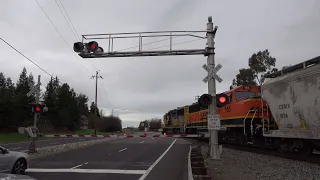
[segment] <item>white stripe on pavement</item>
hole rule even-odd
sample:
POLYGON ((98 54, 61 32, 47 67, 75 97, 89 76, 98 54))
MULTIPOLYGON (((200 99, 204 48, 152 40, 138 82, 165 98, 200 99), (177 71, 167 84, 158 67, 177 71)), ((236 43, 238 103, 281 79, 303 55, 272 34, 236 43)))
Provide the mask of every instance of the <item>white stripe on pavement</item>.
POLYGON ((155 166, 158 164, 156 163, 160 163, 159 162, 166 154, 171 148, 173 146, 177 139, 175 139, 167 149, 154 163, 146 170, 145 174, 142 175, 144 176, 141 176, 139 180, 144 180, 155 166))
POLYGON ((26 172, 67 172, 84 173, 100 173, 109 174, 107 173, 114 174, 141 174, 141 175, 146 173, 146 170, 128 170, 110 169, 47 169, 29 168, 31 169, 27 169, 26 172))
POLYGON ((120 150, 118 151, 121 152, 127 149, 128 148, 125 148, 120 150))
POLYGON ((9 150, 21 149, 23 147, 16 147, 14 148, 9 148, 9 150))
POLYGON ((70 169, 74 169, 82 166, 84 164, 80 164, 80 165, 75 166, 70 169))

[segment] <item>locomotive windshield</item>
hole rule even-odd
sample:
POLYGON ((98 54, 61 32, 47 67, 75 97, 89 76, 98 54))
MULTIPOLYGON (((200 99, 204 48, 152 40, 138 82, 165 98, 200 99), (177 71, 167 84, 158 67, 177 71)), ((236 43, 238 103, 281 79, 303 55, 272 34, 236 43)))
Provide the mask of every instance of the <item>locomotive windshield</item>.
POLYGON ((236 92, 236 100, 238 101, 243 99, 252 98, 257 96, 256 93, 257 92, 236 92))

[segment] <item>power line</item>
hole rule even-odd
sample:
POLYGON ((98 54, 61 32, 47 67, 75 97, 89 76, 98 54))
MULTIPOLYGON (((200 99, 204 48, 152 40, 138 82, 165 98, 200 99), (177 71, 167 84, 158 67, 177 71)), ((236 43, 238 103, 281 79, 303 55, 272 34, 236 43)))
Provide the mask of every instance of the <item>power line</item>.
POLYGON ((73 34, 77 41, 78 37, 77 36, 70 25, 67 19, 63 13, 61 8, 58 3, 57 0, 55 0, 56 4, 58 7, 63 17, 68 25, 69 28, 73 34))
MULTIPOLYGON (((62 10, 57 1, 58 0, 55 0, 56 3, 60 11, 63 16, 63 17, 68 25, 69 28, 75 37, 77 41, 78 38, 79 36, 81 41, 81 37, 78 34, 70 18, 69 17, 69 16, 62 3, 61 0, 60 1, 60 3, 66 15, 67 15, 68 21, 65 16, 62 11, 62 10), (70 22, 70 24, 69 24, 68 19, 70 22), (70 25, 71 24, 71 27, 70 25)), ((97 71, 97 69, 95 65, 89 60, 90 64, 93 66, 96 71, 97 71)), ((67 43, 63 37, 62 37, 66 43, 69 48, 71 49, 68 43, 67 43)), ((77 55, 76 57, 79 59, 79 58, 77 55)), ((47 17, 49 18, 48 15, 47 17)), ((57 28, 56 29, 57 31, 57 28)))
POLYGON ((48 72, 33 61, 18 50, 2 38, 0 38, 1 40, 17 52, 29 61, 40 69, 47 74, 52 77, 52 75, 48 72))
POLYGON ((62 1, 60 0, 59 0, 61 5, 62 5, 62 7, 67 16, 68 20, 70 21, 71 25, 73 28, 78 37, 80 37, 81 40, 81 36, 77 33, 76 29, 73 24, 66 10, 63 5, 62 1))
POLYGON ((113 105, 112 104, 108 99, 108 95, 106 89, 103 87, 105 86, 103 82, 104 81, 100 81, 102 84, 99 85, 101 86, 103 91, 104 91, 106 99, 106 102, 107 100, 112 107, 113 105))
MULTIPOLYGON (((36 1, 38 5, 41 9, 42 11, 50 22, 55 29, 56 31, 60 36, 71 51, 73 55, 75 55, 76 58, 80 60, 80 59, 77 55, 73 53, 73 51, 65 39, 54 24, 48 15, 39 3, 38 0, 36 0, 36 1)), ((90 73, 90 72, 82 63, 81 65, 90 73)))
MULTIPOLYGON (((81 40, 81 36, 78 35, 80 34, 78 34, 76 29, 73 24, 66 10, 63 5, 62 1, 60 0, 59 0, 62 7, 67 17, 67 19, 65 17, 57 1, 58 0, 55 0, 56 3, 59 8, 59 9, 68 25, 70 29, 74 35, 77 40, 79 36, 80 42, 81 40), (68 18, 69 22, 67 21, 68 18), (69 25, 71 24, 71 26, 69 25), (72 26, 72 28, 70 27, 72 26), (69 23, 70 21, 70 24, 69 23)), ((90 61, 92 60, 89 60, 90 64, 93 66, 96 71, 97 71, 97 69, 95 65, 90 61)))
MULTIPOLYGON (((48 15, 42 7, 38 1, 39 0, 36 0, 36 1, 38 5, 41 9, 44 14, 45 14, 47 18, 55 29, 56 31, 60 36, 71 51, 73 55, 75 55, 78 60, 80 60, 80 62, 82 62, 80 58, 75 54, 65 39, 54 24, 48 15)), ((94 67, 95 70, 97 70, 96 66, 89 60, 90 64, 94 67)), ((89 72, 87 73, 91 74, 91 73, 82 63, 81 65, 89 72)), ((60 8, 57 2, 56 0, 56 2, 59 8, 61 13, 62 13, 60 8)), ((69 26, 68 22, 67 23, 69 26)))
MULTIPOLYGON (((36 63, 26 56, 21 52, 14 47, 2 38, 0 38, 0 39, 10 47, 20 54, 21 55, 30 62, 36 66, 44 72, 52 78, 50 79, 54 78, 53 75, 52 75, 47 71, 45 69, 41 67, 39 66, 41 65, 36 64, 36 63)), ((60 82, 58 83, 62 85, 64 83, 60 82)))

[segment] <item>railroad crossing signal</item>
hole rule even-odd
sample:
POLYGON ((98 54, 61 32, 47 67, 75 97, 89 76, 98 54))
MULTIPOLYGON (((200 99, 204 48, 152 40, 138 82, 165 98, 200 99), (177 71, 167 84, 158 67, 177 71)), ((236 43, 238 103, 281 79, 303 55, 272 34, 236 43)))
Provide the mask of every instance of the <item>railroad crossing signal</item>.
POLYGON ((32 112, 35 113, 40 113, 45 112, 43 113, 48 112, 49 108, 44 105, 40 104, 34 104, 32 108, 32 112))
POLYGON ((204 83, 207 83, 210 78, 214 78, 215 79, 220 83, 223 81, 216 73, 223 67, 221 66, 223 65, 219 64, 212 70, 205 64, 202 66, 208 73, 208 74, 203 80, 204 83))
POLYGON ((37 104, 33 106, 33 112, 36 113, 41 113, 42 109, 42 106, 38 104, 37 104))
POLYGON ((75 52, 82 53, 80 52, 91 53, 89 52, 94 53, 100 53, 104 52, 103 48, 101 47, 99 47, 98 43, 96 41, 92 41, 88 43, 77 42, 75 43, 74 44, 73 48, 75 52))

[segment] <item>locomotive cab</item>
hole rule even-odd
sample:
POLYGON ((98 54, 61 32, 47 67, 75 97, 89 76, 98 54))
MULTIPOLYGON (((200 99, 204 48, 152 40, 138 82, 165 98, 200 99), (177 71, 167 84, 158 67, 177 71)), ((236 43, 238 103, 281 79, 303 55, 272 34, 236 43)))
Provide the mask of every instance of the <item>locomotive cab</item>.
POLYGON ((235 89, 225 92, 225 94, 229 96, 231 102, 225 106, 218 109, 218 113, 220 114, 221 124, 226 130, 220 132, 220 140, 230 143, 238 143, 245 144, 248 142, 252 142, 254 138, 262 138, 262 129, 269 121, 267 117, 268 113, 266 102, 261 99, 260 86, 242 86, 235 89))

